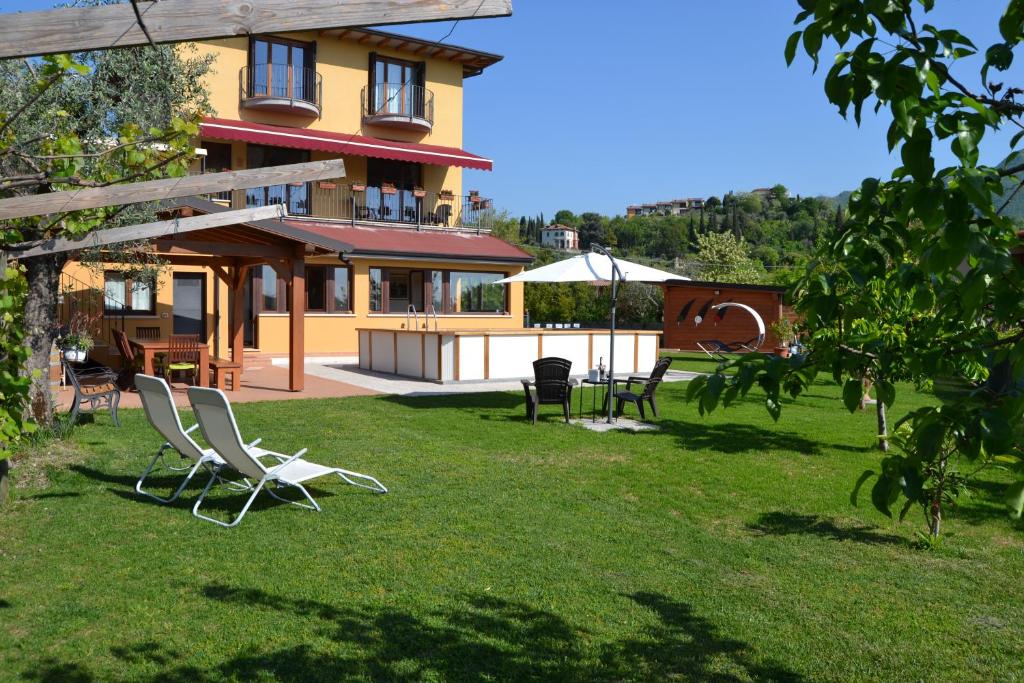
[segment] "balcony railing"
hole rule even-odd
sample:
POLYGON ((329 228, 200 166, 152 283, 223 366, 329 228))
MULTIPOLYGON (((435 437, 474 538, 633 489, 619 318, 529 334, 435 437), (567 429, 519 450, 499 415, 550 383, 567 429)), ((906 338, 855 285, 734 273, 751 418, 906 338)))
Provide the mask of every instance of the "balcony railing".
POLYGON ((492 200, 475 195, 461 196, 451 194, 383 187, 338 180, 273 186, 234 191, 228 196, 223 193, 206 197, 225 206, 240 209, 280 203, 286 205, 289 216, 349 221, 353 223, 366 223, 400 225, 419 228, 456 228, 476 230, 490 230, 494 222, 495 211, 492 200))
POLYGON ((431 131, 434 117, 434 93, 420 85, 379 83, 363 88, 361 97, 363 117, 367 123, 408 128, 424 131, 431 131))
POLYGON ((243 107, 295 113, 320 117, 322 101, 322 76, 313 69, 296 67, 285 64, 259 64, 252 66, 243 66, 239 73, 240 100, 243 107))

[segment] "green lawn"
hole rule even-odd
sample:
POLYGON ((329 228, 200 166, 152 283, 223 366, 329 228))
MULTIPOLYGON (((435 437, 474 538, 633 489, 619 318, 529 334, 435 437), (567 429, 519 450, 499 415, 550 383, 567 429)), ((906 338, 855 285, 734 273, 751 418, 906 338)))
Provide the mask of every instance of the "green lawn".
MULTIPOLYGON (((240 405, 235 410, 245 436, 287 453, 307 445, 311 460, 374 474, 392 489, 383 497, 329 480, 313 489, 324 509, 318 514, 262 500, 237 529, 225 530, 190 516, 198 486, 173 506, 160 506, 134 495, 134 481, 159 442, 140 411, 124 411, 120 431, 103 415, 74 431, 72 446, 50 445, 49 483, 19 489, 0 526, 0 679, 37 681, 406 680, 1024 680, 1024 527, 1008 519, 988 480, 948 523, 944 547, 930 552, 912 547, 921 516, 894 525, 868 506, 851 507, 848 494, 858 474, 879 461, 871 446, 874 414, 843 412, 836 389, 822 384, 772 423, 756 398, 702 420, 683 400, 684 382, 661 387, 662 432, 597 434, 560 423, 552 406, 536 428, 525 423, 521 395, 498 394, 416 398, 375 397, 240 405)), ((242 499, 225 493, 212 501, 217 515, 238 509, 242 499)), ((903 394, 899 408, 928 399, 903 394)))

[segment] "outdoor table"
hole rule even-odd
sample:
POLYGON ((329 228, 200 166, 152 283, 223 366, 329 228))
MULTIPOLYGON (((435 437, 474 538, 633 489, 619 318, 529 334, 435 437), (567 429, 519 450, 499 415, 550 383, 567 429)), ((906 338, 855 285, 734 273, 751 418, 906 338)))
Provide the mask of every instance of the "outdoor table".
MULTIPOLYGON (((169 353, 169 339, 142 339, 133 337, 129 339, 129 343, 142 354, 144 374, 154 375, 154 359, 158 353, 169 353)), ((199 343, 199 366, 198 370, 199 380, 199 386, 208 387, 210 366, 209 361, 209 350, 207 344, 199 343)))
MULTIPOLYGON (((592 380, 588 378, 584 378, 580 380, 581 385, 580 389, 580 405, 579 412, 581 420, 583 416, 583 392, 582 390, 584 385, 591 385, 595 387, 592 397, 592 422, 596 422, 596 403, 597 387, 602 387, 602 404, 605 416, 607 413, 607 402, 609 398, 607 394, 608 377, 598 380, 592 380)), ((627 376, 614 377, 613 386, 627 381, 627 376)))

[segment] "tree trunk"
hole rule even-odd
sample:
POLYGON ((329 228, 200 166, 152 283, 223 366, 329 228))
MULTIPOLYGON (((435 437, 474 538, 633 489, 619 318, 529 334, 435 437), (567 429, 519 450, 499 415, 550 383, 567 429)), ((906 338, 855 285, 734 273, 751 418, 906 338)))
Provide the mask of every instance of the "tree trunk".
POLYGON ((10 469, 9 458, 0 459, 0 508, 6 503, 9 493, 10 484, 9 469, 10 469))
POLYGON ((26 370, 30 373, 38 369, 38 374, 32 381, 29 396, 32 416, 38 424, 45 427, 53 423, 54 404, 49 385, 49 374, 50 354, 58 329, 58 301, 61 270, 67 258, 61 255, 31 257, 24 262, 28 287, 24 317, 28 344, 31 351, 26 370))
POLYGON ((876 398, 876 407, 878 438, 878 446, 881 451, 888 452, 889 448, 889 443, 887 437, 887 420, 885 406, 882 400, 876 398))

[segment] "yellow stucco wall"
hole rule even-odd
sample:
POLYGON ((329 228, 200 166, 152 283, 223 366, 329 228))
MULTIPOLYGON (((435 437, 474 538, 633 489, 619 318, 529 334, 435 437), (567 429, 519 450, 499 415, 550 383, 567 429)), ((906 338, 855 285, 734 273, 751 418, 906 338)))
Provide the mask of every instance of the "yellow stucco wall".
MULTIPOLYGON (((305 355, 355 354, 358 349, 357 328, 405 329, 405 314, 369 313, 369 271, 370 267, 428 269, 455 269, 512 274, 522 271, 522 266, 443 261, 353 259, 354 299, 354 312, 350 314, 307 313, 305 317, 305 355)), ((176 266, 162 271, 157 290, 154 315, 130 315, 125 317, 125 328, 129 337, 136 336, 137 327, 159 326, 163 337, 172 333, 173 297, 172 277, 174 272, 206 272, 206 318, 207 342, 213 356, 230 357, 229 318, 230 310, 229 285, 222 281, 218 287, 213 284, 218 277, 213 270, 199 266, 176 266), (215 347, 215 327, 219 327, 219 347, 215 347), (215 294, 219 294, 219 306, 215 306, 215 294), (217 309, 220 323, 215 326, 217 309)), ((505 315, 471 314, 438 316, 441 329, 519 329, 522 325, 524 310, 522 284, 511 284, 509 288, 509 313, 505 315)), ((269 354, 287 354, 289 339, 289 314, 271 314, 261 313, 258 322, 258 352, 269 354)), ((97 271, 70 261, 64 272, 89 287, 102 291, 104 279, 97 271)), ((116 349, 106 347, 98 340, 95 357, 115 363, 118 357, 116 349)), ((337 258, 311 258, 307 263, 338 265, 337 258)), ((117 270, 117 265, 109 265, 110 270, 117 270)))
MULTIPOLYGON (((215 115, 221 118, 341 133, 355 134, 387 139, 455 147, 462 147, 463 121, 463 66, 443 59, 428 58, 394 49, 370 47, 351 40, 320 36, 314 33, 295 33, 285 36, 293 41, 316 42, 317 71, 323 78, 323 103, 320 119, 294 114, 247 109, 240 105, 239 73, 248 62, 248 38, 235 38, 193 44, 199 55, 214 54, 215 60, 206 84, 215 115), (390 126, 366 124, 362 120, 361 93, 368 83, 370 52, 416 62, 426 62, 425 82, 427 89, 434 93, 434 115, 432 131, 425 133, 390 126)), ((429 191, 451 190, 455 195, 463 194, 461 168, 423 165, 423 186, 429 191)), ((361 157, 346 157, 346 182, 366 181, 366 159, 361 157)), ((234 143, 233 148, 233 169, 246 168, 245 143, 234 143)), ((314 154, 313 159, 331 158, 336 155, 314 154)))

